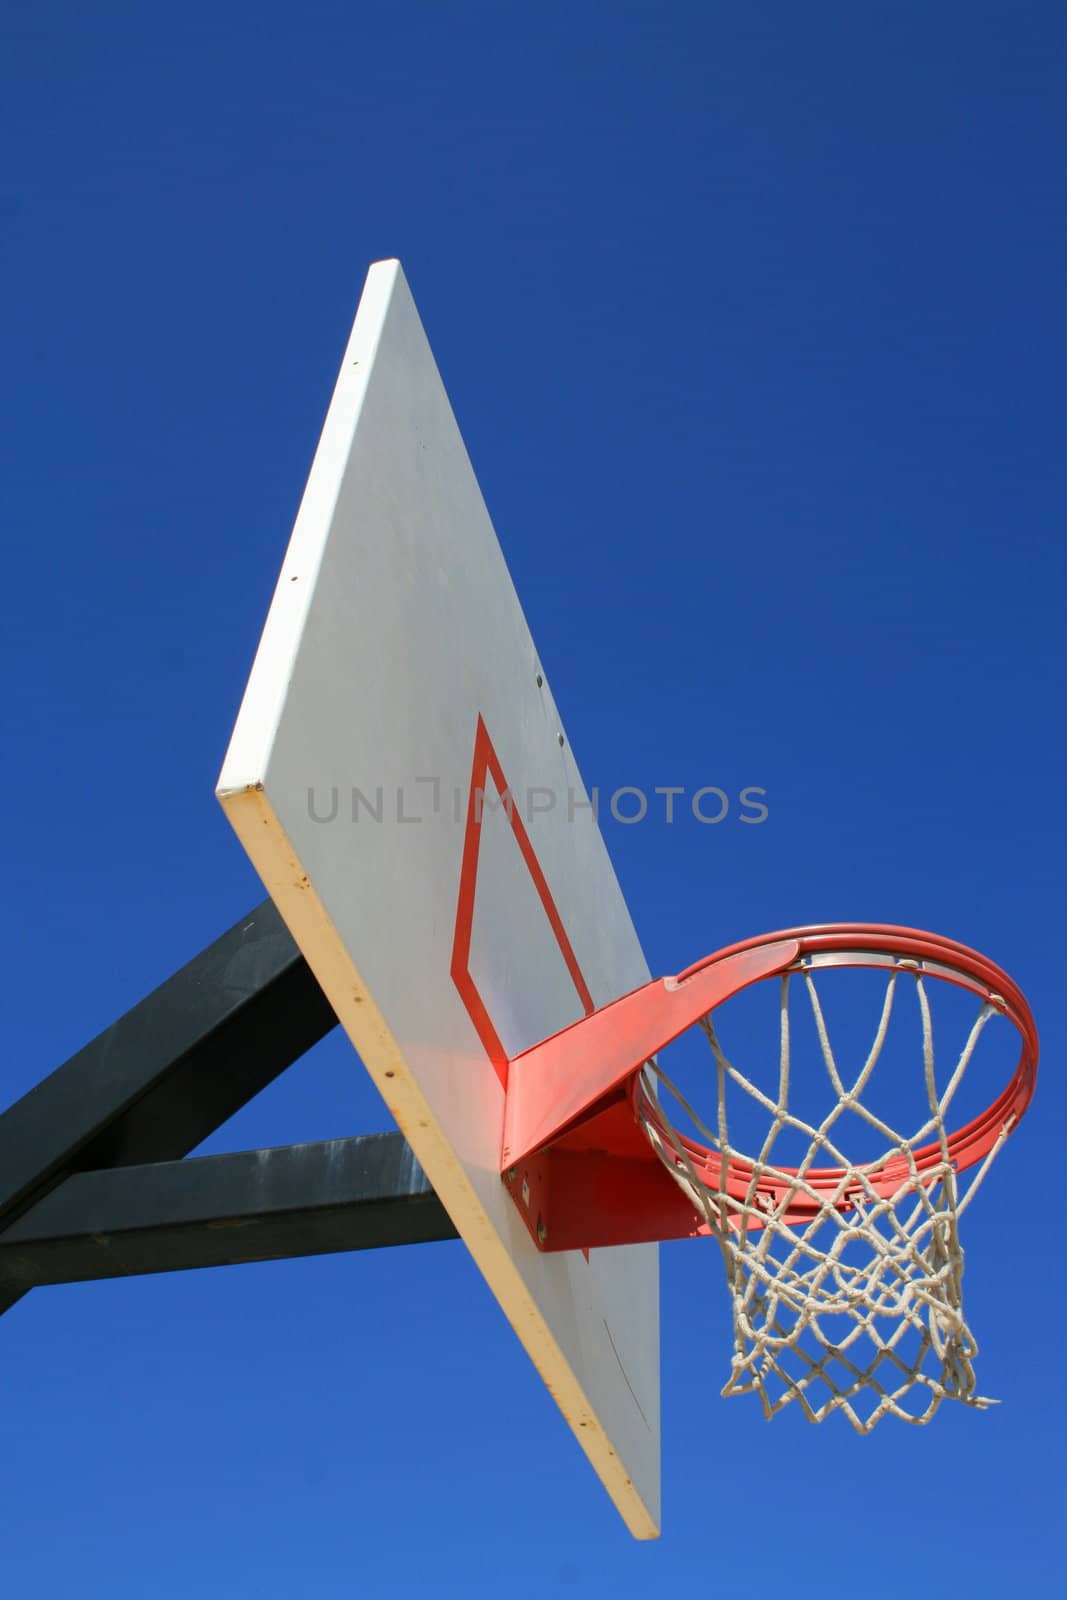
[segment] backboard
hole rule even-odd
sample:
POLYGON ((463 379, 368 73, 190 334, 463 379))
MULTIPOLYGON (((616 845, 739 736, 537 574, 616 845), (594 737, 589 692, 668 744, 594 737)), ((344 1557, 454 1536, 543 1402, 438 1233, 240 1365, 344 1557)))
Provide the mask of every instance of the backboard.
POLYGON ((552 1254, 538 1253, 499 1176, 507 1059, 649 977, 640 946, 403 273, 397 261, 371 267, 218 786, 218 797, 260 876, 469 1249, 633 1534, 654 1538, 659 1520, 659 1329, 657 1245, 552 1254))

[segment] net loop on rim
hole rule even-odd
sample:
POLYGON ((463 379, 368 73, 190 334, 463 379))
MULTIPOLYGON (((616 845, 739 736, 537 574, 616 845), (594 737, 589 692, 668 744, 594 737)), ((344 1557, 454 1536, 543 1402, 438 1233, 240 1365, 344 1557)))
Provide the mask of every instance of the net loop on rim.
POLYGON ((757 1393, 768 1418, 794 1402, 813 1423, 840 1409, 859 1432, 868 1433, 887 1414, 917 1425, 928 1422, 946 1398, 980 1409, 994 1403, 978 1394, 973 1364, 978 1347, 964 1316, 959 1221, 1032 1094, 1037 1062, 1036 1030, 1025 1000, 1007 975, 964 946, 909 930, 847 925, 797 932, 802 954, 779 978, 777 1092, 761 1089, 726 1056, 710 1013, 698 1021, 714 1058, 717 1119, 710 1129, 654 1058, 647 1061, 630 1085, 634 1112, 659 1160, 703 1215, 722 1252, 733 1309, 734 1354, 724 1394, 757 1393), (915 991, 919 1009, 925 1121, 903 1134, 865 1103, 863 1095, 881 1058, 902 983, 915 991), (815 975, 830 965, 884 968, 886 982, 873 1042, 849 1082, 835 1055, 815 975), (1024 1042, 1015 1076, 986 1112, 953 1133, 947 1120, 954 1099, 989 1021, 1007 1015, 1024 1042), (833 1104, 818 1123, 799 1116, 793 1104, 790 992, 798 981, 805 991, 833 1104), (979 1008, 943 1090, 937 1089, 929 978, 951 982, 975 994, 979 1008), (759 1152, 745 1155, 731 1142, 726 1095, 729 1085, 755 1102, 769 1120, 759 1152), (883 1153, 873 1161, 853 1162, 841 1147, 839 1125, 846 1115, 860 1118, 879 1140, 883 1153), (807 1141, 807 1152, 797 1168, 775 1164, 774 1148, 786 1131, 807 1141), (703 1146, 677 1130, 666 1108, 672 1101, 707 1141, 703 1146))

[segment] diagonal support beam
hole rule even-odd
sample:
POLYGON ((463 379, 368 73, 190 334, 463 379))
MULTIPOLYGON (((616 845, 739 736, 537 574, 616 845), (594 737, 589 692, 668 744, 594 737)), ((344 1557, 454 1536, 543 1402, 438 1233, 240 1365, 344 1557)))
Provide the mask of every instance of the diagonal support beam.
POLYGON ((267 900, 109 1027, 0 1116, 0 1224, 70 1171, 178 1158, 193 1148, 336 1025, 336 1018, 271 901, 267 900))
MULTIPOLYGON (((174 1160, 190 1151, 335 1026, 336 1017, 271 901, 266 900, 0 1116, 0 1230, 8 1226, 64 1179, 82 1171, 174 1160)), ((19 1296, 0 1287, 0 1313, 19 1296)))
POLYGON ((88 1172, 68 1177, 0 1235, 0 1293, 15 1297, 35 1286, 456 1238, 456 1230, 401 1133, 385 1134, 88 1172))

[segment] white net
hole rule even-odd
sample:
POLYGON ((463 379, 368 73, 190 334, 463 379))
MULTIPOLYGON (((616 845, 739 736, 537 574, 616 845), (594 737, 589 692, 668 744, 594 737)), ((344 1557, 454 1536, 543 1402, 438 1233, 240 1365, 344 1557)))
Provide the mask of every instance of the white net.
POLYGON ((840 1409, 859 1432, 867 1433, 887 1414, 918 1425, 929 1421, 946 1398, 981 1408, 993 1403, 977 1394, 973 1363, 978 1348, 963 1315, 959 1220, 1011 1128, 1009 1118, 982 1163, 957 1174, 947 1142, 946 1116, 987 1022, 1001 1010, 996 995, 984 1000, 943 1090, 937 1091, 929 998, 919 964, 901 960, 889 974, 875 1038, 852 1083, 841 1078, 812 972, 807 966, 781 977, 777 1094, 765 1093, 726 1058, 709 1015, 700 1022, 713 1052, 717 1079, 718 1127, 709 1129, 654 1060, 643 1069, 647 1089, 636 1102, 646 1134, 670 1173, 703 1212, 722 1250, 733 1307, 734 1356, 724 1394, 757 1393, 768 1418, 794 1402, 813 1423, 840 1409), (862 1102, 885 1043, 898 986, 910 980, 916 985, 920 1013, 926 1121, 904 1136, 862 1102), (793 977, 804 983, 834 1104, 820 1123, 808 1122, 791 1108, 790 982, 793 977), (770 1123, 758 1155, 745 1154, 731 1145, 726 1094, 731 1084, 758 1103, 770 1123), (875 1160, 855 1165, 837 1144, 844 1115, 860 1116, 885 1152, 875 1160), (653 1090, 657 1081, 699 1130, 716 1159, 713 1170, 701 1162, 699 1148, 675 1129, 653 1090), (771 1155, 787 1129, 811 1142, 797 1168, 775 1167, 771 1155))

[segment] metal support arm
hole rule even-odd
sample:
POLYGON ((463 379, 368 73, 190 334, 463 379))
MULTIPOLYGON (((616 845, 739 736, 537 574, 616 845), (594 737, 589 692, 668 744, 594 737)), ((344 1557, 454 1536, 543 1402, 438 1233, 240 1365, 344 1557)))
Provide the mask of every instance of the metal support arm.
POLYGON ((40 1284, 452 1237, 451 1224, 400 1133, 188 1160, 181 1159, 335 1026, 337 1018, 270 899, 265 901, 0 1116, 0 1314, 32 1287, 40 1284))
POLYGON ((23 1292, 35 1286, 454 1238, 457 1232, 401 1134, 391 1133, 75 1174, 63 1182, 0 1235, 0 1290, 23 1292))

